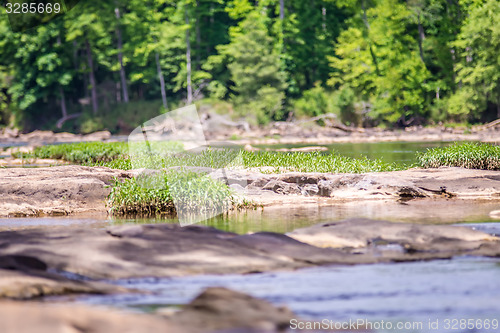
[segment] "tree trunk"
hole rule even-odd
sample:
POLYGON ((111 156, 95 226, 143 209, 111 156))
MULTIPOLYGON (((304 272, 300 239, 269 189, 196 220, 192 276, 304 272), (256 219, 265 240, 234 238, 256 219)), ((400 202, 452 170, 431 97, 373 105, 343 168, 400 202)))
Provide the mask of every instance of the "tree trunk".
POLYGON ((73 62, 75 70, 78 71, 78 45, 75 39, 73 42, 73 62))
POLYGON ((210 5, 210 18, 209 16, 210 28, 206 33, 207 38, 206 36, 207 41, 206 46, 207 44, 207 55, 210 55, 214 50, 214 49, 211 44, 212 44, 212 39, 214 28, 215 19, 214 15, 215 9, 213 2, 210 5))
POLYGON ((79 117, 82 113, 78 113, 69 115, 68 116, 66 104, 64 91, 62 87, 60 85, 59 88, 59 92, 61 100, 60 99, 61 104, 61 108, 62 116, 58 121, 55 126, 59 129, 61 129, 65 122, 72 119, 79 117))
POLYGON ((498 86, 498 87, 497 91, 498 89, 497 102, 497 118, 499 118, 500 120, 500 81, 498 86))
POLYGON ((327 11, 326 7, 322 7, 322 27, 324 32, 326 32, 326 26, 327 18, 326 14, 327 16, 327 11))
POLYGON ((192 75, 191 49, 190 38, 189 20, 188 11, 186 7, 185 12, 185 22, 188 27, 186 30, 186 48, 187 70, 187 103, 188 105, 192 103, 193 101, 193 92, 191 79, 192 75))
POLYGON ((418 43, 420 55, 421 60, 425 63, 424 59, 423 42, 424 38, 425 40, 425 36, 424 29, 421 23, 420 16, 420 12, 417 17, 418 21, 418 26, 419 36, 418 43))
POLYGON ((199 70, 201 67, 201 39, 200 24, 199 5, 200 7, 199 0, 197 0, 196 3, 196 28, 195 26, 196 34, 196 68, 199 70))
POLYGON ((282 20, 282 22, 285 18, 285 5, 284 0, 280 0, 280 20, 282 20))
POLYGON ((168 110, 168 105, 165 87, 165 83, 161 68, 160 62, 159 59, 159 54, 160 53, 156 52, 155 57, 156 62, 157 70, 158 77, 160 81, 160 85, 162 98, 163 105, 166 110, 168 110))
POLYGON ((361 5, 363 13, 363 21, 365 25, 367 32, 367 36, 369 48, 370 53, 375 66, 376 74, 380 77, 380 73, 378 65, 378 61, 374 51, 371 43, 369 34, 370 30, 370 25, 367 16, 367 12, 365 4, 365 0, 361 0, 361 5))
POLYGON ((98 101, 97 92, 96 81, 94 72, 94 68, 92 54, 90 45, 88 40, 85 41, 86 47, 88 64, 89 68, 89 79, 91 87, 91 95, 93 111, 94 114, 97 114, 98 110, 98 101))
POLYGON ((59 90, 61 101, 61 108, 62 116, 63 118, 67 118, 67 109, 66 104, 64 91, 60 85, 59 90))
MULTIPOLYGON (((129 98, 126 79, 126 74, 125 69, 123 63, 123 55, 122 51, 123 47, 122 34, 120 29, 118 25, 116 30, 117 40, 117 46, 119 51, 118 54, 118 58, 120 66, 120 73, 121 85, 123 97, 123 102, 128 103, 129 102, 129 98)), ((115 8, 115 12, 118 22, 120 19, 120 13, 119 8, 115 8)))

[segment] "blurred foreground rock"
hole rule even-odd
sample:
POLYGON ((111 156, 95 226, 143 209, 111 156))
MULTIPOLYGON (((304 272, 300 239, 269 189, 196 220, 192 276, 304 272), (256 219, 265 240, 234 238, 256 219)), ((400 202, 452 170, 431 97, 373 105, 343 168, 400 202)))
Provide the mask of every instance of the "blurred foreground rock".
MULTIPOLYGON (((164 277, 206 274, 253 273, 294 269, 324 265, 346 265, 440 259, 463 255, 500 257, 500 240, 496 236, 464 227, 408 224, 362 219, 349 219, 295 230, 287 235, 264 232, 240 235, 200 226, 181 227, 177 225, 132 225, 102 229, 74 228, 48 228, 0 232, 0 299, 35 299, 42 296, 83 293, 126 293, 137 292, 95 281, 107 278, 164 277)), ((280 308, 247 295, 221 288, 213 288, 207 290, 180 311, 163 315, 162 310, 156 315, 140 315, 84 306, 0 301, 1 333, 38 332, 193 332, 281 332, 287 329, 293 314, 285 308, 280 308)))
POLYGON ((37 264, 37 273, 61 271, 96 279, 147 277, 151 276, 164 277, 204 274, 238 274, 295 269, 323 265, 337 264, 346 265, 450 258, 457 255, 500 256, 500 242, 497 237, 465 227, 408 224, 362 219, 351 219, 299 229, 286 235, 265 232, 243 235, 239 235, 201 226, 181 227, 173 224, 112 227, 108 229, 64 228, 36 229, 0 232, 0 257, 10 259, 4 268, 32 274, 33 269, 21 263, 37 264), (12 262, 13 257, 23 259, 12 262))
POLYGON ((285 332, 290 326, 290 319, 297 318, 289 309, 282 307, 276 307, 267 302, 242 293, 223 288, 209 288, 203 292, 190 303, 177 312, 172 313, 168 316, 130 313, 98 307, 92 307, 81 305, 67 305, 38 303, 0 302, 0 318, 2 333, 57 333, 80 332, 107 333, 138 333, 161 332, 175 333, 230 332, 285 332))

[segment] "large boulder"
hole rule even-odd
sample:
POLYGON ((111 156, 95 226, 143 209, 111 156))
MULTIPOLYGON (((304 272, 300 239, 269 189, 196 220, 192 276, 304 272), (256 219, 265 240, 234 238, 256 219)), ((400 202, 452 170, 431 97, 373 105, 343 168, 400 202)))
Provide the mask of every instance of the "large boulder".
POLYGON ((191 327, 193 330, 201 332, 285 332, 290 326, 290 320, 296 317, 287 307, 277 307, 263 300, 255 298, 251 296, 224 288, 219 287, 217 288, 210 288, 204 291, 190 303, 172 317, 172 321, 179 326, 184 327, 191 327))

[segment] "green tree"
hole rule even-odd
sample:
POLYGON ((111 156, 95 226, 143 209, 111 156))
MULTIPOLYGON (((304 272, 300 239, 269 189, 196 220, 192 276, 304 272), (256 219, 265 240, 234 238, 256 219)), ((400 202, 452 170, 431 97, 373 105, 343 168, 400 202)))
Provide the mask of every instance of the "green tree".
POLYGON ((374 7, 367 9, 363 8, 352 20, 349 28, 341 33, 336 49, 336 56, 330 58, 333 73, 329 83, 335 87, 347 86, 356 92, 362 99, 371 102, 372 106, 370 113, 372 117, 391 123, 400 122, 405 125, 411 123, 416 116, 424 116, 426 110, 425 106, 426 95, 429 88, 426 82, 430 75, 419 55, 418 44, 412 36, 407 33, 409 20, 411 14, 405 5, 395 0, 377 1, 374 7))
POLYGON ((456 67, 457 74, 456 78, 459 89, 451 98, 449 102, 449 111, 451 115, 464 119, 480 119, 483 112, 488 108, 488 104, 496 108, 496 117, 500 119, 500 58, 498 54, 500 47, 500 3, 495 0, 488 0, 479 6, 473 6, 457 39, 452 45, 457 49, 459 61, 456 67))
MULTIPOLYGON (((227 63, 232 84, 232 89, 231 99, 238 109, 241 115, 252 114, 256 116, 258 122, 265 123, 272 119, 282 119, 284 115, 283 104, 286 89, 285 78, 280 66, 280 55, 273 46, 273 40, 268 31, 267 17, 263 15, 260 6, 249 10, 246 6, 245 18, 241 20, 238 26, 231 28, 230 33, 231 43, 219 47, 219 52, 227 63)), ((237 7, 233 16, 240 15, 243 11, 237 7)))

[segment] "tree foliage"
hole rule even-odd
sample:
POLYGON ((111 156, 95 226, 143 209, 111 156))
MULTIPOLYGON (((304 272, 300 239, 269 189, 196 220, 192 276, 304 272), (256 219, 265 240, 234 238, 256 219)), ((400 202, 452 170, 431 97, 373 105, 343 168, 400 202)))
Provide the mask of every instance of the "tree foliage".
POLYGON ((143 105, 161 105, 165 108, 173 108, 193 99, 215 103, 220 100, 231 103, 234 115, 248 117, 259 123, 334 112, 347 124, 380 124, 405 126, 442 121, 487 121, 500 116, 500 3, 496 0, 316 0, 312 1, 294 0, 117 0, 110 2, 80 1, 72 10, 36 27, 18 32, 12 29, 6 15, 0 15, 0 125, 17 125, 27 129, 54 128, 57 121, 73 119, 66 125, 65 130, 97 129, 111 122, 106 117, 114 117, 116 124, 112 129, 125 131, 137 124, 123 124, 123 119, 136 119, 162 111, 143 112, 143 105), (137 116, 116 117, 120 110, 137 116))

